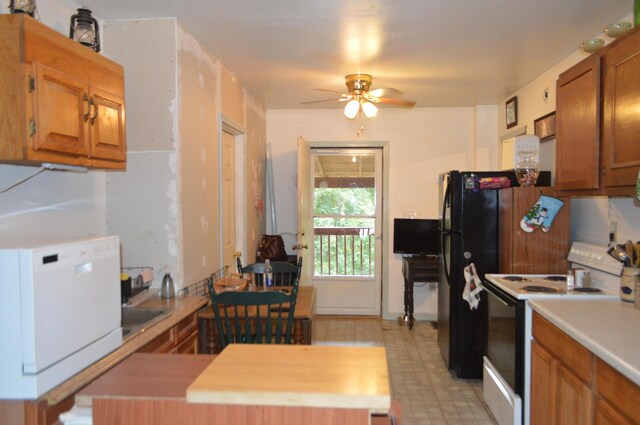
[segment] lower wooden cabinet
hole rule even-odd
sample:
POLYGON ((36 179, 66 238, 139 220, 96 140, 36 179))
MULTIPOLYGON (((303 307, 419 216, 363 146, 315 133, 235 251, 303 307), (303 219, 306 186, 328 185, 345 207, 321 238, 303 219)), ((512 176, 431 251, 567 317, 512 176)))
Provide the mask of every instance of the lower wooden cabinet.
POLYGON ((534 311, 533 320, 533 341, 531 356, 531 425, 640 425, 640 387, 639 387, 534 311))
POLYGON ((632 425, 638 422, 633 422, 624 417, 619 411, 610 404, 603 400, 601 399, 596 401, 595 410, 595 425, 632 425))
POLYGON ((532 375, 531 418, 531 424, 581 424, 586 425, 591 424, 592 408, 592 394, 590 385, 584 382, 570 369, 564 366, 559 360, 537 343, 533 343, 532 348, 532 371, 536 370, 532 375))
POLYGON ((197 354, 198 336, 198 330, 197 313, 193 313, 182 320, 139 349, 138 352, 145 353, 172 353, 193 354, 197 354))

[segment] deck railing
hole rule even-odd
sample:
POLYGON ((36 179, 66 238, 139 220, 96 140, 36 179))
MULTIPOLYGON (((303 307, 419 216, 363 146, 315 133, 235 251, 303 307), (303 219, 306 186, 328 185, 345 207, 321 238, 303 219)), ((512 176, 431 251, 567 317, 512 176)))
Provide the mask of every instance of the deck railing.
POLYGON ((366 227, 358 227, 354 228, 314 228, 315 270, 315 276, 373 276, 375 263, 375 238, 374 229, 366 227))

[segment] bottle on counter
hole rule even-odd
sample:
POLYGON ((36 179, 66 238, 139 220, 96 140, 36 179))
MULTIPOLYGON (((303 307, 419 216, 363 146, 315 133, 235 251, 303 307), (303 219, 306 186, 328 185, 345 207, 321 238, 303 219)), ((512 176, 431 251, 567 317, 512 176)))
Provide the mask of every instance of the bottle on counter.
POLYGON ((162 283, 161 292, 160 294, 162 299, 169 299, 174 298, 175 294, 174 285, 173 280, 169 272, 166 272, 163 278, 162 283))
POLYGON ((265 290, 269 290, 272 289, 273 285, 273 272, 271 264, 269 259, 265 259, 265 271, 264 275, 265 279, 264 280, 265 290))

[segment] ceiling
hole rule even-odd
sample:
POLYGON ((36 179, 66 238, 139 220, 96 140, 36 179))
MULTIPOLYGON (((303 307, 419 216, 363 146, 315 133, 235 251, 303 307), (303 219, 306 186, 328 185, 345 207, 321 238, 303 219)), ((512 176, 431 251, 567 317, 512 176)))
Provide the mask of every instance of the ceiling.
POLYGON ((194 0, 187 2, 164 0, 83 0, 82 4, 92 10, 99 20, 175 17, 222 62, 267 109, 290 109, 328 107, 342 107, 344 103, 325 103, 305 105, 301 102, 332 98, 331 94, 312 90, 316 88, 345 91, 344 75, 354 73, 368 73, 374 76, 372 87, 392 87, 405 92, 400 98, 416 101, 417 107, 464 106, 498 103, 573 52, 581 41, 599 35, 605 25, 629 14, 633 8, 633 0, 303 0, 194 0))

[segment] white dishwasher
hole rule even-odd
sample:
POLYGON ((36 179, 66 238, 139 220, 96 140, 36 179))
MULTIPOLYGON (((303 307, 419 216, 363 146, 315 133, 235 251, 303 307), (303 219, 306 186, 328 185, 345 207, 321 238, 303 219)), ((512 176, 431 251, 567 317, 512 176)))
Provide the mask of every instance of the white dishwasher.
POLYGON ((40 239, 0 240, 0 262, 2 294, 0 303, 0 399, 35 399, 120 346, 122 339, 121 327, 119 238, 114 236, 76 240, 52 240, 40 239))

